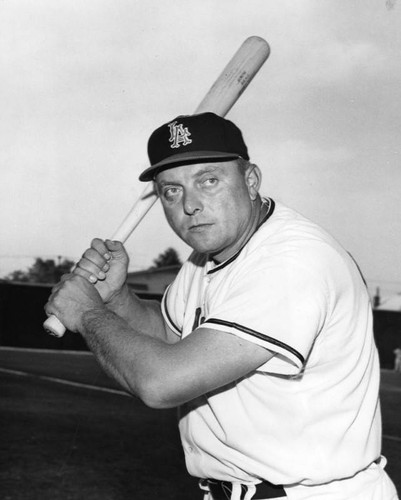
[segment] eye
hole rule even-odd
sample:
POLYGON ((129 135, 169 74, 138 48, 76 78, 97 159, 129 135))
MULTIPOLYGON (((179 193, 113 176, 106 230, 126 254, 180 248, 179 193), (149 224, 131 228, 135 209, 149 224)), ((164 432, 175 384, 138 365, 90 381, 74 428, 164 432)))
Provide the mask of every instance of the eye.
POLYGON ((179 196, 181 192, 181 188, 176 186, 171 186, 169 187, 165 187, 162 191, 163 198, 167 200, 168 201, 175 201, 179 196))
POLYGON ((208 178, 203 181, 203 185, 207 187, 211 187, 217 184, 218 180, 218 179, 214 177, 209 177, 211 178, 208 178))

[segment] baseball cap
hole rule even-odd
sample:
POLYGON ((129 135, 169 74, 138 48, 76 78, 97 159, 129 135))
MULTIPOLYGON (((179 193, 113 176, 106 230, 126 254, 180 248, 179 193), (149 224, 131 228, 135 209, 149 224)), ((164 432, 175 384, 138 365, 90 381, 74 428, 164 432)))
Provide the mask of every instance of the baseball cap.
POLYGON ((249 160, 247 148, 240 130, 234 123, 211 112, 192 115, 181 115, 158 128, 151 135, 148 142, 148 155, 151 166, 142 172, 139 177, 139 181, 149 181, 154 179, 158 172, 177 166, 194 163, 202 163, 212 161, 226 161, 241 158, 249 160))

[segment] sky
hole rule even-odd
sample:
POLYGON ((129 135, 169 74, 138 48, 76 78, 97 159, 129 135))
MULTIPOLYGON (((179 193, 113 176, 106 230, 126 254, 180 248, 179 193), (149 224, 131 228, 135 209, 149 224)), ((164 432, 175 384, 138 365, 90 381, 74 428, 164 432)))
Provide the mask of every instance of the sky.
MULTIPOLYGON (((401 292, 400 138, 401 132, 401 2, 391 0, 141 0, 0 0, 0 276, 31 264, 34 257, 78 259, 93 237, 109 238, 145 187, 137 178, 148 165, 146 148, 148 137, 156 127, 180 114, 191 114, 238 47, 250 35, 262 36, 271 46, 271 56, 227 116, 241 128, 253 162, 263 170, 262 194, 287 204, 326 228, 355 257, 372 291, 379 287, 383 295, 401 292)), ((127 242, 131 270, 147 268, 162 251, 173 246, 184 260, 191 250, 168 228, 158 201, 127 242)))

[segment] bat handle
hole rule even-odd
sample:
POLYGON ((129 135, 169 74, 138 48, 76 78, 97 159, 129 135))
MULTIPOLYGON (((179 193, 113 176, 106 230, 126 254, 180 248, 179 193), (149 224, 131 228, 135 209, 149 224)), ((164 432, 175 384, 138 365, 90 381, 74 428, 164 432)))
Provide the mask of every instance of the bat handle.
POLYGON ((134 205, 121 224, 112 236, 112 240, 116 240, 124 243, 139 224, 157 200, 158 198, 157 194, 154 189, 153 183, 149 182, 134 205))
MULTIPOLYGON (((156 201, 157 201, 157 196, 154 190, 152 182, 148 184, 135 204, 123 222, 113 235, 111 239, 120 241, 124 243, 156 201)), ((60 339, 65 333, 66 329, 57 317, 53 315, 50 315, 43 324, 43 326, 47 333, 60 339)))

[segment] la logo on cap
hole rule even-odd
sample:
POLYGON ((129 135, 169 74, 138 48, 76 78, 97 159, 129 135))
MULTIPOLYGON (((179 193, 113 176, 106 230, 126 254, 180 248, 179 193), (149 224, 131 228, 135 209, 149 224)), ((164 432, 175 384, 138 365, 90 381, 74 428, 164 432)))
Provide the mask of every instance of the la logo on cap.
POLYGON ((178 124, 176 120, 168 124, 170 132, 170 137, 168 141, 172 143, 170 147, 173 148, 178 148, 182 145, 184 146, 192 143, 192 140, 189 138, 191 135, 187 127, 184 127, 182 123, 178 124))
POLYGON ((218 161, 227 161, 242 158, 249 161, 247 147, 242 136, 241 130, 232 122, 211 112, 205 112, 192 115, 180 115, 157 128, 151 135, 148 141, 148 154, 151 166, 144 170, 139 177, 141 181, 153 181, 158 172, 175 166, 218 161))

